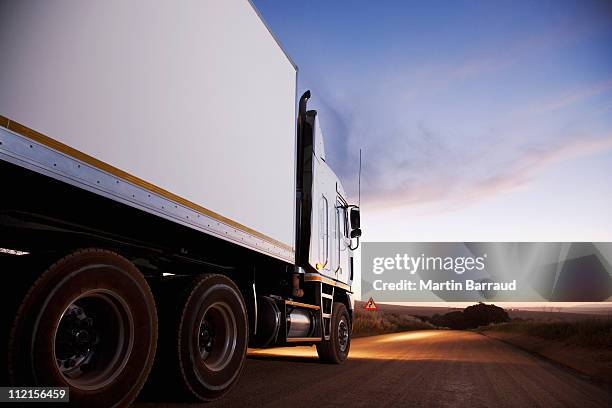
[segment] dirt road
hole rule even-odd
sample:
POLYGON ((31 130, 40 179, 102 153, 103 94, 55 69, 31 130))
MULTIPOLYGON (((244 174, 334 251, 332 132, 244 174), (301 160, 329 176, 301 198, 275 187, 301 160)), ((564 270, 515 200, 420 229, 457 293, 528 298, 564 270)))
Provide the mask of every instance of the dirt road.
MULTIPOLYGON (((428 407, 612 407, 612 392, 582 379, 563 369, 505 344, 475 333, 455 331, 419 331, 354 339, 349 360, 341 366, 323 365, 318 362, 315 349, 309 347, 281 348, 251 353, 241 380, 232 393, 222 400, 204 406, 208 408, 219 407, 318 407, 341 406, 350 408, 361 407, 409 406, 428 407)), ((183 404, 162 404, 166 407, 187 407, 183 404)), ((139 403, 138 407, 151 407, 160 405, 139 403)))

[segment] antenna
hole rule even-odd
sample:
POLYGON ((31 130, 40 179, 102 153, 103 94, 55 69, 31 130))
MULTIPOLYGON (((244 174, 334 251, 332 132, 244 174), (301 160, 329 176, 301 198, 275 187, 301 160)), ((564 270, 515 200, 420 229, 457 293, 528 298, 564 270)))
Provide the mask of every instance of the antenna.
POLYGON ((361 177, 362 159, 362 150, 360 147, 359 152, 359 166, 358 185, 358 207, 360 207, 360 191, 361 177))

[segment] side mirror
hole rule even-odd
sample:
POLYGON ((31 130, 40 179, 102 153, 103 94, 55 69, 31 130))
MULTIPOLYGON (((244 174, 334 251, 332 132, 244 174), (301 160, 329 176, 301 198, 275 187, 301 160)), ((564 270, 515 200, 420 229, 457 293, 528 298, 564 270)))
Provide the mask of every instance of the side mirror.
POLYGON ((353 231, 360 228, 360 211, 358 207, 352 207, 350 210, 350 227, 353 231))
POLYGON ((357 228, 358 229, 353 229, 350 234, 351 238, 358 238, 360 237, 362 233, 361 229, 357 228))

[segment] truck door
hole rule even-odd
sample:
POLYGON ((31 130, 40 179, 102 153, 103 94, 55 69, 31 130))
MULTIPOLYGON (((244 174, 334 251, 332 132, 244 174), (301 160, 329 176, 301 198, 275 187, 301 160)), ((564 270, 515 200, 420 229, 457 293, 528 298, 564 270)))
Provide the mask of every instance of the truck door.
POLYGON ((350 242, 348 237, 347 214, 346 208, 342 204, 341 200, 337 197, 335 208, 335 226, 336 224, 335 233, 335 246, 337 262, 336 271, 336 279, 342 282, 347 283, 349 279, 349 253, 348 249, 350 242))
POLYGON ((329 240, 329 205, 328 200, 325 195, 321 195, 319 201, 319 218, 318 222, 319 230, 319 241, 318 246, 319 252, 318 256, 317 269, 322 273, 328 272, 331 270, 329 249, 329 240))
POLYGON ((342 245, 346 242, 342 236, 339 224, 337 205, 334 199, 334 195, 328 195, 322 194, 319 203, 319 240, 318 269, 321 274, 339 280, 339 276, 343 276, 347 275, 347 266, 342 266, 341 259, 343 253, 346 259, 346 248, 342 245), (338 275, 341 273, 345 275, 338 275))

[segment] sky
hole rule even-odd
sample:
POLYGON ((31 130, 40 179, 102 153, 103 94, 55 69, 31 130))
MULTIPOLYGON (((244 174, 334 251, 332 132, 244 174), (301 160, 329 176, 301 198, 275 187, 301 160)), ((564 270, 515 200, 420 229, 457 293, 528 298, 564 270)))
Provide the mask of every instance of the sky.
POLYGON ((612 241, 612 1, 376 1, 309 1, 253 0, 261 14, 299 68, 299 91, 312 90, 311 108, 317 109, 325 137, 327 161, 339 175, 351 197, 356 202, 359 148, 363 151, 361 198, 364 241, 612 241))

